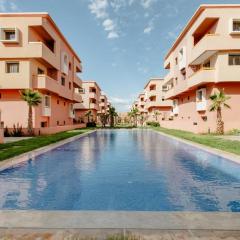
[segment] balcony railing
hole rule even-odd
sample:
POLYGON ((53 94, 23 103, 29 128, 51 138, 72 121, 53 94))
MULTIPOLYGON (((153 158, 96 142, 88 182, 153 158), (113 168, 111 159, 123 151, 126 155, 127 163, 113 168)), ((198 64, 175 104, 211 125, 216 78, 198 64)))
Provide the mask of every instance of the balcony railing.
POLYGON ((33 79, 33 88, 38 89, 42 89, 47 90, 54 93, 59 93, 59 82, 57 80, 53 79, 46 75, 38 75, 37 77, 33 79))

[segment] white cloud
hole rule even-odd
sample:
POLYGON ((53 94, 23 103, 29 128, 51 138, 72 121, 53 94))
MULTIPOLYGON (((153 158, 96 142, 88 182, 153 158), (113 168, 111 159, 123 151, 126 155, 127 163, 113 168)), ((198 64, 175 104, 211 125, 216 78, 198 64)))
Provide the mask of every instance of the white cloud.
POLYGON ((115 26, 112 20, 108 18, 109 19, 104 20, 103 24, 102 24, 106 32, 107 31, 113 31, 115 27, 115 26))
POLYGON ((156 0, 141 0, 141 4, 143 8, 147 9, 151 7, 152 5, 156 0))
POLYGON ((95 18, 103 18, 107 17, 108 14, 107 13, 108 1, 106 0, 91 0, 91 2, 88 6, 92 14, 93 14, 97 17, 95 18))
POLYGON ((115 39, 119 37, 118 33, 114 31, 113 31, 109 32, 109 33, 107 37, 109 39, 115 39))
POLYGON ((145 28, 144 31, 145 34, 149 34, 153 29, 153 27, 151 26, 149 26, 145 28))

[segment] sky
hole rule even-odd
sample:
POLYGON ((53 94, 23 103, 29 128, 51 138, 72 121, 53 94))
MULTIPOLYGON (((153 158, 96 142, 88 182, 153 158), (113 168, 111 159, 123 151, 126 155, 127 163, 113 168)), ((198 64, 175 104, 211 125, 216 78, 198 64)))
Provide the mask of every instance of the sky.
POLYGON ((97 81, 101 88, 107 95, 112 103, 119 112, 128 111, 130 106, 139 93, 143 91, 144 86, 151 77, 163 77, 165 73, 163 66, 163 61, 164 57, 185 25, 200 5, 205 3, 209 4, 224 3, 240 3, 240 0, 133 0, 0 0, 0 12, 48 12, 51 16, 74 49, 82 61, 83 69, 81 76, 82 80, 92 80, 97 81))

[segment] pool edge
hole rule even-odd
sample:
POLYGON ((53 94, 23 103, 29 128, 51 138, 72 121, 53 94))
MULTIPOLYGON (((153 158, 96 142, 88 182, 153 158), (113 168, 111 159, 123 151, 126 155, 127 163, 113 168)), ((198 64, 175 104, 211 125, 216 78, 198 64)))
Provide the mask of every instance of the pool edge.
POLYGON ((58 147, 71 142, 79 139, 83 137, 93 133, 97 131, 98 130, 91 130, 91 131, 81 134, 65 139, 55 143, 50 144, 46 146, 30 151, 14 157, 4 160, 0 162, 0 172, 17 165, 17 164, 28 161, 29 159, 33 159, 34 161, 34 158, 44 153, 52 150, 58 147))
POLYGON ((218 149, 206 146, 207 145, 204 145, 180 138, 164 133, 157 131, 153 129, 149 129, 149 130, 159 134, 166 137, 171 138, 175 140, 189 145, 195 147, 199 149, 215 155, 219 156, 236 163, 239 164, 240 164, 240 156, 233 153, 228 152, 218 149))
POLYGON ((32 211, 4 210, 0 212, 0 229, 9 228, 15 228, 54 229, 141 229, 164 230, 218 230, 233 231, 240 230, 240 213, 216 212, 144 212, 122 211, 32 211))

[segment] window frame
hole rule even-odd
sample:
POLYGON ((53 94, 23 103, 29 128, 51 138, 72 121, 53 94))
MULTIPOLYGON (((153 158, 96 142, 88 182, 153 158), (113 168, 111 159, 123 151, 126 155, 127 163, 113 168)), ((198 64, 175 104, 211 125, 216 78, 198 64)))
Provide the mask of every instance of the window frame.
POLYGON ((14 61, 10 62, 12 61, 8 62, 10 61, 6 62, 6 68, 5 73, 10 74, 18 74, 20 71, 20 63, 16 61, 14 61), (17 64, 17 72, 12 72, 10 71, 11 67, 9 65, 12 64, 17 64))

